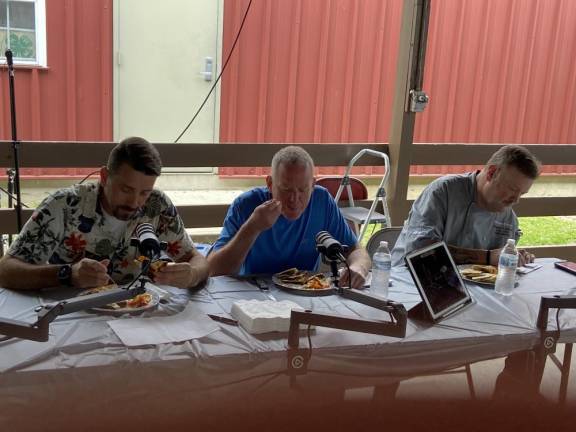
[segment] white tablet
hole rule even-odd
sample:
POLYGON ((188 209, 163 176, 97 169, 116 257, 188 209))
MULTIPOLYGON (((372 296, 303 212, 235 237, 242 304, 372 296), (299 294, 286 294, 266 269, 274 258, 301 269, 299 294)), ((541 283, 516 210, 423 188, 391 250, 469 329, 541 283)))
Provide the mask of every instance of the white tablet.
POLYGON ((472 300, 447 247, 444 242, 438 242, 424 248, 409 253, 405 258, 407 266, 422 298, 424 306, 433 321, 437 321, 443 318, 470 303, 472 300))

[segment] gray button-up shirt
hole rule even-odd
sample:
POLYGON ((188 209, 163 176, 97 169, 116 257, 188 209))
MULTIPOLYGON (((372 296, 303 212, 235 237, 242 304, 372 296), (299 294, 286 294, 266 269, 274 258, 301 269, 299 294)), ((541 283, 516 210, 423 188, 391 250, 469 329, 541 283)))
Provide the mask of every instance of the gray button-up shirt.
POLYGON ((392 262, 393 266, 404 265, 404 256, 412 251, 436 241, 444 241, 449 245, 465 248, 476 249, 496 249, 504 246, 508 238, 518 239, 519 233, 516 215, 510 207, 501 212, 495 213, 479 208, 475 202, 476 188, 476 176, 478 172, 464 174, 444 176, 435 180, 425 188, 422 193, 414 203, 400 235, 392 252, 392 262))

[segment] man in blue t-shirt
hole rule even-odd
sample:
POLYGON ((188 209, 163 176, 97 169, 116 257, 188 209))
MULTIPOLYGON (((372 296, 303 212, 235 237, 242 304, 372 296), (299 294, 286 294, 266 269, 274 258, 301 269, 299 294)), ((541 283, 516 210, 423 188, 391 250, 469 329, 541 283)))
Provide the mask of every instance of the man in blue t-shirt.
POLYGON ((309 154, 300 147, 290 146, 282 149, 273 156, 270 175, 266 180, 267 186, 253 189, 240 195, 232 204, 228 210, 220 236, 208 257, 211 275, 274 273, 293 267, 303 270, 316 270, 319 260, 319 255, 316 249, 315 235, 321 231, 327 231, 339 242, 350 247, 347 257, 350 275, 346 269, 340 281, 346 287, 350 281, 353 288, 362 287, 370 267, 370 259, 365 249, 360 246, 333 199, 326 189, 314 185, 314 164, 309 154))

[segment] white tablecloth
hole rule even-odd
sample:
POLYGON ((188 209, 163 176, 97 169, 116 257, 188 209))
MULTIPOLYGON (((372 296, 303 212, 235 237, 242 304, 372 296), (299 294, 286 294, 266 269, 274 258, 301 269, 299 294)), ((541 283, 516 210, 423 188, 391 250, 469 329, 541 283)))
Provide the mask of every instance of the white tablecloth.
MULTIPOLYGON (((376 368, 392 361, 401 374, 404 368, 415 370, 451 366, 475 359, 480 360, 532 347, 538 342, 539 332, 534 328, 541 295, 570 294, 576 293, 576 277, 553 267, 554 259, 540 259, 543 268, 521 277, 519 286, 511 297, 503 297, 486 288, 469 286, 475 304, 431 327, 409 321, 406 337, 402 339, 318 327, 311 337, 316 357, 336 355, 341 368, 355 369, 360 357, 365 364, 373 362, 376 368), (397 361, 403 358, 410 361, 397 361)), ((50 326, 50 340, 46 343, 13 339, 0 343, 0 371, 58 369, 62 368, 105 365, 128 361, 148 362, 165 360, 208 359, 224 356, 247 355, 258 353, 283 353, 287 347, 287 334, 269 334, 256 337, 239 328, 220 323, 220 330, 201 339, 157 346, 125 347, 106 323, 111 318, 83 311, 57 318, 50 326)), ((179 312, 190 302, 206 313, 226 315, 235 300, 253 298, 266 300, 269 296, 248 282, 226 277, 216 277, 209 280, 205 288, 195 293, 171 288, 171 301, 142 316, 161 316, 179 312)), ((271 285, 271 293, 277 300, 290 299, 306 309, 348 316, 387 319, 387 313, 336 296, 316 297, 295 296, 271 285)), ((4 317, 32 322, 36 319, 35 306, 66 296, 69 292, 20 293, 0 290, 0 314, 4 317)), ((419 296, 406 269, 394 269, 390 294, 391 299, 404 303, 409 307, 419 301, 419 296)), ((567 335, 576 327, 576 312, 563 310, 560 315, 561 325, 567 335)), ((550 326, 555 327, 555 315, 550 315, 550 326)), ((308 346, 307 340, 303 335, 300 346, 308 346)), ((132 319, 126 316, 117 319, 132 319)))
MULTIPOLYGON (((286 389, 301 388, 298 400, 314 391, 314 402, 337 397, 343 387, 384 384, 422 372, 441 370, 474 361, 497 357, 536 346, 540 337, 535 325, 540 299, 544 295, 576 293, 576 277, 554 268, 552 259, 541 259, 542 268, 520 278, 520 284, 511 297, 499 296, 489 289, 470 286, 474 304, 432 327, 409 321, 406 337, 402 339, 318 327, 311 335, 313 350, 307 373, 304 377, 287 376, 287 334, 280 333, 252 336, 239 327, 219 323, 220 329, 200 339, 154 346, 125 347, 106 322, 111 318, 83 311, 60 317, 50 325, 50 340, 44 343, 13 339, 0 343, 0 426, 11 425, 15 418, 25 419, 33 410, 35 427, 42 418, 40 430, 57 430, 74 422, 89 420, 101 427, 117 427, 118 418, 126 419, 133 415, 166 417, 177 412, 182 416, 192 416, 192 406, 197 410, 210 400, 231 400, 230 404, 242 403, 258 389, 259 394, 265 393, 267 401, 286 395, 286 389)), ((388 318, 386 313, 336 296, 318 297, 295 296, 271 286, 269 295, 248 282, 226 277, 209 279, 205 288, 197 292, 170 288, 171 301, 142 316, 166 316, 183 310, 190 302, 205 313, 228 315, 234 301, 240 299, 290 299, 306 309, 355 317, 388 318)), ((35 322, 35 306, 69 296, 70 292, 18 293, 0 289, 0 313, 1 317, 35 322)), ((410 306, 419 301, 419 297, 406 269, 393 269, 390 298, 410 306)), ((576 311, 564 311, 559 314, 563 337, 572 341, 576 336, 576 311)), ((299 346, 308 348, 308 340, 303 332, 299 346)), ((550 313, 550 328, 555 328, 555 313, 550 313)))

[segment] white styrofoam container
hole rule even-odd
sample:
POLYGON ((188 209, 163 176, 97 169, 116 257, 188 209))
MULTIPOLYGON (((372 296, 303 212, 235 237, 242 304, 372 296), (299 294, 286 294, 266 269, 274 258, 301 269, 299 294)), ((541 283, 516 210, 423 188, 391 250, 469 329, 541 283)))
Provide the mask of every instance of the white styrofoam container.
POLYGON ((288 332, 290 325, 290 319, 291 309, 302 311, 305 309, 293 302, 288 300, 279 301, 265 300, 239 300, 234 303, 230 313, 239 323, 245 330, 252 334, 257 334, 271 332, 288 332))

